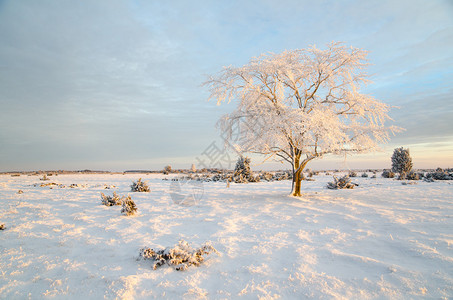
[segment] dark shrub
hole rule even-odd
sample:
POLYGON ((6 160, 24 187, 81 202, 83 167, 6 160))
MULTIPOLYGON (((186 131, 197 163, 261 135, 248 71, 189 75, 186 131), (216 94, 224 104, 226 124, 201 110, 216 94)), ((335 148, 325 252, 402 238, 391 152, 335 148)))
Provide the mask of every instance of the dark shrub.
POLYGON ((380 175, 384 178, 393 178, 395 177, 395 173, 391 171, 387 170, 384 170, 382 174, 380 175))

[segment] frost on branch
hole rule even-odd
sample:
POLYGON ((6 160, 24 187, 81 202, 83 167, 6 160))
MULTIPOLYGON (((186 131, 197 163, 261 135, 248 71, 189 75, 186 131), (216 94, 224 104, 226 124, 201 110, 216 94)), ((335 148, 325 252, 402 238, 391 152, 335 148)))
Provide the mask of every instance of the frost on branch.
POLYGON ((139 180, 135 182, 134 181, 130 187, 132 192, 150 192, 150 189, 146 182, 140 180, 142 179, 140 177, 139 180))
POLYGON ((175 270, 180 271, 185 270, 192 265, 195 266, 199 266, 204 260, 204 255, 208 255, 213 252, 218 254, 218 252, 211 244, 205 244, 201 247, 197 249, 193 249, 185 240, 181 240, 172 248, 168 248, 155 250, 147 247, 140 249, 139 257, 145 260, 152 260, 154 270, 165 264, 172 266, 175 270))
POLYGON ((137 209, 135 202, 132 200, 130 196, 127 196, 122 202, 122 208, 121 213, 122 213, 128 216, 133 215, 136 213, 137 209))
POLYGON ((204 84, 210 88, 210 98, 216 99, 218 104, 236 99, 237 107, 233 112, 224 116, 219 120, 218 125, 228 145, 241 153, 247 152, 260 153, 270 158, 289 163, 293 173, 293 195, 300 196, 301 174, 309 161, 331 154, 353 154, 376 150, 378 145, 389 141, 389 133, 399 131, 399 128, 385 126, 385 122, 391 119, 388 115, 390 107, 368 95, 361 93, 361 89, 368 81, 365 70, 368 65, 366 58, 367 52, 361 49, 347 47, 341 43, 330 43, 325 50, 312 47, 276 53, 270 53, 251 59, 249 63, 241 67, 226 66, 220 73, 212 77, 204 84))
POLYGON ((409 153, 409 149, 405 149, 403 147, 399 148, 395 148, 391 159, 392 161, 392 172, 395 172, 400 174, 398 179, 405 179, 407 175, 412 169, 413 163, 412 165, 412 160, 409 153))
POLYGON ((334 182, 328 182, 327 187, 327 188, 332 189, 352 189, 356 186, 358 186, 358 184, 354 183, 352 183, 350 178, 348 178, 350 177, 346 175, 338 179, 336 176, 333 176, 334 180, 334 182))

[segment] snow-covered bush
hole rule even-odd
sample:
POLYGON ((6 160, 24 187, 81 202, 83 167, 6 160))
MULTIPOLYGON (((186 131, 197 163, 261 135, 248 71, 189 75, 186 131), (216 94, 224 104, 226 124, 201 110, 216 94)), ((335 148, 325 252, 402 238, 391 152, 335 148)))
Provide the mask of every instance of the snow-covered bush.
POLYGON ((113 192, 113 196, 107 195, 101 192, 102 204, 106 206, 110 206, 121 205, 125 197, 120 198, 119 195, 116 194, 116 192, 113 192))
POLYGON ((413 171, 410 171, 410 172, 406 174, 406 179, 409 180, 420 180, 420 178, 419 174, 413 171))
POLYGON ((168 165, 164 167, 163 174, 166 175, 167 175, 172 172, 172 167, 169 165, 168 165))
POLYGON ((131 191, 134 192, 150 192, 150 189, 146 182, 140 180, 142 179, 140 177, 139 180, 137 182, 133 182, 131 186, 131 191))
POLYGON ((333 176, 334 180, 334 182, 328 182, 327 187, 327 188, 332 189, 352 189, 356 186, 358 186, 358 184, 354 183, 351 182, 350 178, 346 175, 338 179, 336 176, 333 176))
POLYGON ((203 255, 208 255, 213 252, 218 254, 218 252, 213 246, 209 244, 205 244, 201 247, 197 249, 193 249, 186 241, 180 239, 179 243, 172 248, 168 248, 156 250, 147 247, 140 249, 139 258, 146 260, 151 260, 154 262, 153 267, 154 270, 165 264, 172 266, 175 270, 180 271, 185 270, 192 265, 195 266, 199 266, 204 260, 203 255))
POLYGON ((380 175, 384 178, 393 178, 395 177, 395 173, 391 171, 387 170, 384 170, 382 174, 380 175))
POLYGON ((50 180, 45 173, 42 178, 39 179, 42 181, 46 181, 50 180))
POLYGON ((268 172, 265 172, 260 175, 261 177, 261 179, 263 179, 267 181, 271 181, 273 179, 274 175, 272 173, 268 172))
POLYGON ((357 173, 354 171, 350 171, 348 176, 351 178, 356 177, 357 177, 357 173))
MULTIPOLYGON (((275 173, 274 178, 274 180, 278 181, 285 180, 291 180, 292 178, 292 172, 288 171, 283 171, 285 172, 279 172, 275 173)), ((304 179, 304 176, 302 172, 301 174, 301 178, 304 179)))
POLYGON ((391 159, 392 161, 392 172, 398 173, 400 174, 398 179, 405 179, 407 174, 412 170, 412 166, 413 166, 411 157, 410 156, 409 149, 405 149, 403 147, 399 148, 395 148, 391 159))
POLYGON ((368 174, 365 172, 361 174, 361 177, 366 178, 368 177, 368 174))
POLYGON ((135 202, 132 200, 130 196, 127 196, 122 202, 122 208, 121 213, 122 213, 128 216, 133 215, 136 213, 137 209, 135 202))
POLYGON ((237 161, 233 175, 233 178, 234 182, 239 183, 255 182, 255 178, 251 170, 250 165, 251 160, 247 157, 240 156, 237 161))
POLYGON ((427 173, 425 177, 429 180, 431 179, 436 180, 453 180, 453 173, 447 171, 442 169, 443 168, 437 168, 435 172, 433 172, 427 173))
POLYGON ((24 192, 22 190, 18 190, 17 194, 23 194, 24 192))

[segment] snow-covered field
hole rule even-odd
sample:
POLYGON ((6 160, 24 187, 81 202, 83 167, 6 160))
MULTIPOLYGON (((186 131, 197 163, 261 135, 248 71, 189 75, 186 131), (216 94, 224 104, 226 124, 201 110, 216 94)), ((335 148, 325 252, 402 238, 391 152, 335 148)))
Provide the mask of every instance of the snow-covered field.
POLYGON ((264 299, 338 298, 350 299, 453 298, 453 182, 418 182, 414 185, 402 185, 400 181, 391 179, 353 178, 360 186, 353 190, 329 190, 324 188, 331 176, 314 176, 315 181, 303 183, 304 196, 300 198, 289 197, 290 181, 244 184, 204 183, 204 196, 195 206, 176 205, 168 192, 171 181, 161 181, 162 175, 62 175, 50 177, 50 182, 63 183, 67 188, 32 186, 43 183, 38 176, 0 176, 0 224, 5 223, 6 230, 0 232, 0 299, 67 298, 71 299, 154 298, 264 299), (196 247, 209 240, 221 255, 211 254, 201 266, 178 272, 167 265, 152 271, 151 261, 137 260, 140 247, 162 248, 176 244, 180 238, 196 247), (101 205, 100 191, 110 195, 115 191, 121 195, 131 195, 138 208, 137 216, 122 216, 120 206, 108 207, 101 205), (129 185, 140 177, 148 182, 152 193, 131 193, 129 185), (114 189, 104 189, 104 185, 116 185, 114 189), (83 186, 69 188, 70 183, 83 186))

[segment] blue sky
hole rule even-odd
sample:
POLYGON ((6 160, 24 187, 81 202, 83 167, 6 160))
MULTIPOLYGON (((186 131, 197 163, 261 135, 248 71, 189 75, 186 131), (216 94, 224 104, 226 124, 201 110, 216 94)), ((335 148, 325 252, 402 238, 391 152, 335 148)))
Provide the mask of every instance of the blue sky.
MULTIPOLYGON (((201 85, 208 75, 220 71, 224 65, 244 65, 250 58, 265 52, 280 52, 286 49, 304 48, 312 44, 322 47, 332 41, 342 41, 346 44, 368 50, 373 83, 366 87, 364 92, 399 108, 392 110, 393 124, 407 129, 396 135, 379 153, 346 158, 328 157, 310 166, 316 168, 362 168, 389 167, 392 149, 400 146, 409 147, 416 167, 453 167, 453 1, 447 1, 117 1, 0 1, 0 171, 50 169, 101 169, 105 170, 160 169, 168 163, 176 167, 190 167, 214 141, 221 143, 215 124, 220 116, 232 110, 234 104, 218 106, 207 101, 208 93, 201 85)), ((271 164, 255 166, 259 168, 280 167, 271 164)))

